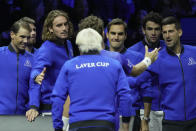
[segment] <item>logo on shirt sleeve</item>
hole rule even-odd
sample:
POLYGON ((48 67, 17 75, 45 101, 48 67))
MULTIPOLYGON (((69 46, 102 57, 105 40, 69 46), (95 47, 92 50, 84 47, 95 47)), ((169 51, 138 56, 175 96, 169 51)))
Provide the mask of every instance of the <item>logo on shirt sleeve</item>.
POLYGON ((130 67, 134 66, 133 65, 129 59, 127 59, 127 65, 130 67))

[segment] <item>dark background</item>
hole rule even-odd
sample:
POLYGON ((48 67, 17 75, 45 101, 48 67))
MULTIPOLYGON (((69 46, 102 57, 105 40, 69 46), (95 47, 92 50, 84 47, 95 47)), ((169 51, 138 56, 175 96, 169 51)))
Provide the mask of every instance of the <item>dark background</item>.
MULTIPOLYGON (((85 17, 92 14, 97 16, 103 19, 106 26, 109 21, 114 18, 120 18, 124 20, 128 25, 128 36, 125 45, 127 48, 143 38, 140 26, 141 18, 151 11, 159 12, 163 17, 173 15, 179 18, 182 24, 183 31, 182 42, 186 44, 196 45, 196 0, 0 0, 0 46, 4 46, 9 44, 10 40, 9 33, 9 29, 13 22, 25 16, 31 17, 36 21, 37 33, 37 41, 36 48, 39 48, 42 42, 41 38, 41 34, 43 22, 48 12, 54 9, 59 9, 63 10, 68 13, 74 26, 76 35, 77 31, 77 25, 80 20, 85 17)), ((74 43, 75 37, 70 40, 74 43)))

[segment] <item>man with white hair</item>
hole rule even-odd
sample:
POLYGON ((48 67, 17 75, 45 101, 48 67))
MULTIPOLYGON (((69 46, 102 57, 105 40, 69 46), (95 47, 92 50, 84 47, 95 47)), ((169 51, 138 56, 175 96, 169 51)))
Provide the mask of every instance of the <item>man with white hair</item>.
POLYGON ((119 108, 121 112, 124 116, 131 116, 131 109, 129 108, 131 105, 131 99, 129 86, 127 81, 126 76, 120 63, 114 59, 110 58, 100 55, 100 51, 102 48, 101 44, 102 42, 102 38, 100 34, 91 28, 87 28, 80 31, 76 38, 76 44, 78 45, 81 55, 70 60, 65 63, 62 68, 56 82, 52 95, 52 105, 53 125, 56 131, 62 131, 63 123, 61 118, 63 110, 63 106, 68 94, 71 100, 70 109, 70 127, 69 131, 79 131, 82 127, 82 131, 113 131, 115 127, 115 109, 117 105, 116 100, 117 96, 119 100, 119 108))

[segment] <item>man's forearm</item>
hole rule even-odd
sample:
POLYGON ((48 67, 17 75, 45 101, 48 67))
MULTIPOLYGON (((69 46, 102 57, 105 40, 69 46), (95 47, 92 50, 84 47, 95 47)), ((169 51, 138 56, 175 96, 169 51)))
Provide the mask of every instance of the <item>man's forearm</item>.
POLYGON ((151 109, 151 103, 146 103, 145 101, 144 106, 144 117, 150 118, 149 117, 151 109))
POLYGON ((147 66, 142 62, 139 63, 133 66, 132 70, 130 75, 134 77, 138 76, 139 75, 144 72, 147 68, 147 66))
POLYGON ((131 71, 131 76, 135 76, 134 77, 139 75, 145 71, 151 64, 151 59, 149 57, 145 57, 141 62, 133 66, 132 73, 131 71))

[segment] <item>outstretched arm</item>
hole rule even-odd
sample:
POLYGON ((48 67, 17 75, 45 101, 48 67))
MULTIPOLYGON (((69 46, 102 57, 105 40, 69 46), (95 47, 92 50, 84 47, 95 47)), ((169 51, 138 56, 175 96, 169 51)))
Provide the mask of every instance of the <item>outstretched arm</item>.
POLYGON ((148 67, 149 66, 158 58, 158 53, 160 49, 161 48, 156 48, 152 51, 150 52, 149 53, 148 48, 149 47, 145 46, 145 56, 143 60, 139 63, 133 66, 133 68, 130 75, 135 77, 139 75, 145 71, 148 67))

